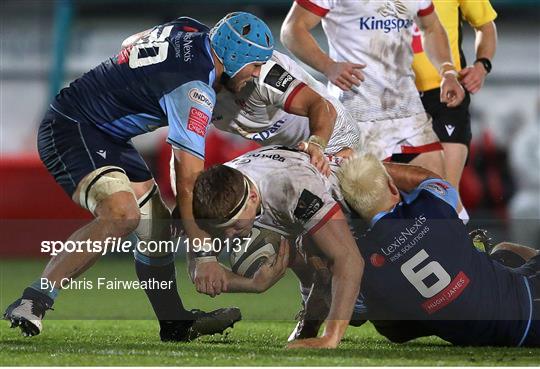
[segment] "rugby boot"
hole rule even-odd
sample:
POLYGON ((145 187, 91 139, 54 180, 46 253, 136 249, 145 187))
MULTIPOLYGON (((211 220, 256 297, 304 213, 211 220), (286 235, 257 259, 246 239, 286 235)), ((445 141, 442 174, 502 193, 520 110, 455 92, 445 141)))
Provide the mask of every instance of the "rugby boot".
POLYGON ((31 288, 26 288, 23 293, 22 297, 18 299, 9 306, 4 313, 3 318, 11 322, 11 328, 19 327, 24 336, 35 336, 41 333, 42 329, 42 321, 45 315, 45 312, 50 309, 52 310, 53 300, 49 297, 31 288))
POLYGON ((226 329, 233 327, 235 323, 241 320, 241 313, 239 309, 234 306, 229 308, 221 308, 210 312, 206 312, 196 309, 191 310, 194 319, 191 325, 189 321, 160 321, 160 337, 163 342, 169 341, 188 342, 201 336, 217 334, 223 334, 226 329))
POLYGON ((468 234, 472 240, 473 244, 477 250, 485 253, 490 254, 490 253, 494 246, 492 239, 488 236, 488 232, 483 229, 475 229, 468 234))

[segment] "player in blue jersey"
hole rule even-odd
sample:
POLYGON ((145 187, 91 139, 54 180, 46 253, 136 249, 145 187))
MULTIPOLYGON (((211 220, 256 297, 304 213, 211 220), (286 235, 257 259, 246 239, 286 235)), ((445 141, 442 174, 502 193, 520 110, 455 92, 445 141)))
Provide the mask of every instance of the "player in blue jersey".
MULTIPOLYGON (((135 136, 147 133, 163 126, 169 126, 167 142, 172 145, 176 162, 178 205, 189 237, 205 236, 192 221, 191 196, 194 179, 203 168, 204 142, 207 127, 210 122, 217 92, 224 87, 236 93, 252 78, 258 75, 261 66, 271 57, 274 44, 272 34, 264 22, 249 13, 238 12, 227 15, 212 30, 194 19, 182 17, 133 36, 126 40, 119 55, 109 59, 76 80, 56 96, 39 127, 38 150, 45 166, 75 203, 93 213, 96 219, 71 235, 69 241, 102 243, 109 238, 126 236, 135 231, 141 241, 169 239, 170 211, 163 203, 151 173, 130 140, 135 136)), ((160 323, 161 340, 186 341, 200 335, 221 332, 241 318, 238 309, 220 309, 210 313, 186 310, 177 292, 173 249, 150 250, 135 249, 136 270, 140 281, 171 282, 166 289, 145 289, 160 323)), ((40 279, 24 290, 22 297, 9 306, 4 315, 14 327, 19 326, 24 335, 38 335, 42 329, 42 320, 62 286, 87 270, 101 256, 93 249, 83 248, 82 252, 72 253, 62 252, 51 259, 40 279)))
MULTIPOLYGON (((370 228, 357 242, 366 262, 361 289, 368 307, 368 318, 376 322, 383 321, 391 327, 393 321, 397 327, 416 326, 421 335, 434 334, 454 344, 465 345, 540 346, 540 254, 530 249, 524 258, 531 258, 524 265, 514 269, 506 267, 473 247, 471 239, 456 212, 458 196, 454 188, 435 174, 422 168, 395 164, 384 166, 373 157, 361 157, 344 162, 338 174, 343 195, 351 207, 364 219, 370 222, 370 228)), ((519 251, 519 246, 503 244, 494 251, 506 249, 519 251)), ((395 341, 405 341, 401 337, 395 341)))

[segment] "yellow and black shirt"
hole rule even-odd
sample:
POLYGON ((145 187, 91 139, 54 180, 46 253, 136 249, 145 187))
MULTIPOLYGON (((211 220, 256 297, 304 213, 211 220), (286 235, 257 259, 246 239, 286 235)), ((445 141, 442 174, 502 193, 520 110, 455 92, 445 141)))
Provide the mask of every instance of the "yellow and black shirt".
MULTIPOLYGON (((466 65, 464 55, 461 48, 462 38, 462 32, 461 27, 463 18, 474 27, 479 27, 495 19, 497 14, 488 0, 433 0, 437 14, 443 26, 447 32, 452 52, 452 58, 457 70, 461 70, 462 66, 466 65)), ((438 71, 431 63, 423 49, 422 45, 420 32, 416 28, 414 35, 412 47, 414 52, 413 67, 416 77, 416 85, 419 91, 427 91, 433 89, 438 88, 440 84, 440 77, 438 71)))

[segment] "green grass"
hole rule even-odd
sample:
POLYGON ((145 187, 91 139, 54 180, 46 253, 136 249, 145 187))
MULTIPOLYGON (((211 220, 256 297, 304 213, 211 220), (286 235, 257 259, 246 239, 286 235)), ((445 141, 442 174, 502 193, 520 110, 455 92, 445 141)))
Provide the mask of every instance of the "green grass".
MULTIPOLYGON (((286 339, 294 325, 293 318, 299 306, 298 288, 293 276, 289 275, 268 293, 260 295, 230 294, 212 299, 196 293, 186 278, 184 266, 180 264, 178 270, 181 292, 187 306, 208 309, 231 305, 240 306, 245 319, 226 335, 202 338, 189 344, 165 343, 159 342, 157 325, 143 291, 99 291, 95 289, 83 291, 63 290, 55 305, 55 312, 49 310, 42 335, 31 338, 21 337, 17 331, 8 329, 8 322, 0 322, 0 366, 32 365, 79 366, 95 365, 104 366, 159 366, 172 365, 177 366, 216 365, 239 366, 257 365, 270 366, 373 366, 387 365, 438 366, 444 365, 475 366, 513 366, 538 365, 540 361, 540 349, 510 348, 455 348, 436 338, 424 338, 402 345, 392 344, 377 334, 370 324, 357 328, 350 328, 340 348, 332 351, 322 350, 291 351, 284 348, 286 339)), ((38 275, 44 265, 44 261, 0 261, 0 305, 2 309, 18 297, 23 288, 38 275)), ((95 280, 99 276, 131 280, 135 279, 132 263, 124 259, 108 258, 99 263, 84 275, 89 280, 95 280)))

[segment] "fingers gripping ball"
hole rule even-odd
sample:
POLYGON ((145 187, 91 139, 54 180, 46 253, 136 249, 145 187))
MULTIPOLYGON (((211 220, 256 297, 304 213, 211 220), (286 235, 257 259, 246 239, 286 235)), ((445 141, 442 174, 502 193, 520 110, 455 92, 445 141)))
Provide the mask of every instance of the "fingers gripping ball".
POLYGON ((250 235, 240 246, 232 250, 230 254, 230 262, 232 270, 235 273, 248 278, 252 278, 255 273, 265 262, 274 257, 279 251, 281 238, 280 234, 274 231, 256 226, 254 226, 250 235))

